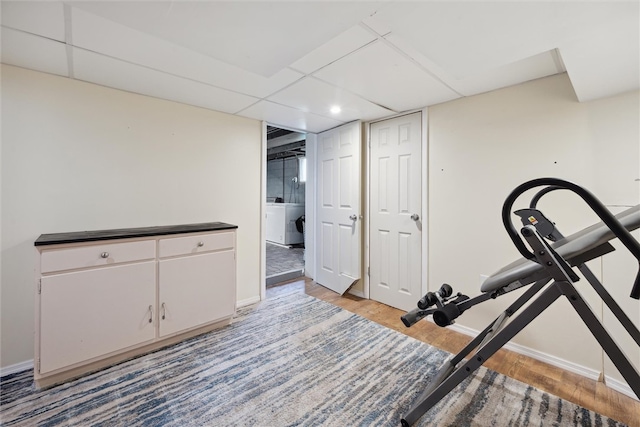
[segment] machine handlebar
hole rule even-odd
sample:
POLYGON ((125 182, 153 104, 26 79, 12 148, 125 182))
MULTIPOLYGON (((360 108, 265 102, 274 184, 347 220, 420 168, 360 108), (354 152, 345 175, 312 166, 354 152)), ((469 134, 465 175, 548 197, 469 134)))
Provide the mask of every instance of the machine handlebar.
POLYGON ((587 204, 611 230, 615 235, 619 239, 638 261, 638 272, 635 279, 630 296, 635 299, 640 299, 640 244, 606 207, 589 191, 571 182, 556 178, 540 178, 525 182, 514 189, 505 200, 502 210, 502 221, 509 236, 520 253, 527 259, 535 259, 534 253, 529 250, 517 232, 511 220, 510 214, 515 200, 526 191, 541 186, 548 186, 545 190, 539 192, 532 201, 533 208, 542 195, 554 190, 561 189, 570 190, 582 198, 587 204))

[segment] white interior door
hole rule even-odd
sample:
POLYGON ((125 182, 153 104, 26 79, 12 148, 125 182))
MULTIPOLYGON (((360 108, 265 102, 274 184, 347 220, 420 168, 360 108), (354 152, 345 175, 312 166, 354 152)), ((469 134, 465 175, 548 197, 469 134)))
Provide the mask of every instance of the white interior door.
POLYGON ((411 114, 375 123, 370 126, 371 155, 370 198, 370 298, 403 310, 412 310, 421 296, 422 242, 422 211, 421 112, 411 114))
POLYGON ((341 294, 347 291, 361 276, 361 122, 355 122, 318 134, 317 138, 316 165, 317 183, 316 204, 316 282, 341 294))

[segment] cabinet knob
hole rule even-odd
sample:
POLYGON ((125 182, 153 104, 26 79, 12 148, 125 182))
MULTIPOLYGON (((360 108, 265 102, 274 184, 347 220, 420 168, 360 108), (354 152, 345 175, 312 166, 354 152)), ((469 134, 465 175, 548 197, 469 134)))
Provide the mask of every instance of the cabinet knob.
POLYGON ((103 252, 100 254, 101 258, 105 258, 105 259, 109 257, 110 253, 109 255, 109 252, 103 252))
POLYGON ((197 245, 199 247, 200 247, 204 246, 204 242, 203 241, 199 241, 197 245))

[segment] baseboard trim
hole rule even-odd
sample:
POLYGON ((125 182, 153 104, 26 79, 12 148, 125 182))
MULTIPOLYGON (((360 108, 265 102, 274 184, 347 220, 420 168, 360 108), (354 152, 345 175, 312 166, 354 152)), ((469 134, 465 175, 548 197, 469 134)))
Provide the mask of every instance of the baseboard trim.
POLYGON ((4 377, 8 375, 14 374, 22 371, 34 368, 34 360, 28 360, 23 362, 12 365, 5 367, 0 368, 0 377, 4 377))
MULTIPOLYGON (((515 343, 509 342, 503 348, 507 349, 534 359, 547 363, 551 365, 596 381, 600 378, 600 372, 591 368, 586 367, 537 350, 515 343)), ((460 333, 471 336, 477 336, 480 332, 468 327, 454 324, 447 328, 449 328, 460 333)))
POLYGON ((254 304, 260 302, 261 300, 260 296, 259 295, 247 299, 241 300, 236 302, 236 307, 238 308, 254 304))
POLYGON ((349 290, 348 293, 355 296, 362 298, 365 298, 364 293, 362 290, 349 290))
POLYGON ((605 375, 605 384, 612 389, 638 401, 640 400, 635 394, 631 388, 626 382, 613 378, 609 376, 605 375))

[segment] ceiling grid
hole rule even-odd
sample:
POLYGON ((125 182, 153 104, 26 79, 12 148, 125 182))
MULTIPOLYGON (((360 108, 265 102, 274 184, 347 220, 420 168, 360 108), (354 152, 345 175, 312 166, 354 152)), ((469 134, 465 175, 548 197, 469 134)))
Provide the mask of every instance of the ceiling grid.
POLYGON ((587 101, 640 88, 640 7, 638 2, 437 2, 383 1, 361 2, 234 2, 160 1, 132 2, 90 1, 1 1, 1 62, 123 90, 260 120, 306 132, 320 132, 357 119, 373 120, 467 96, 471 96, 566 71, 579 101, 587 101))

